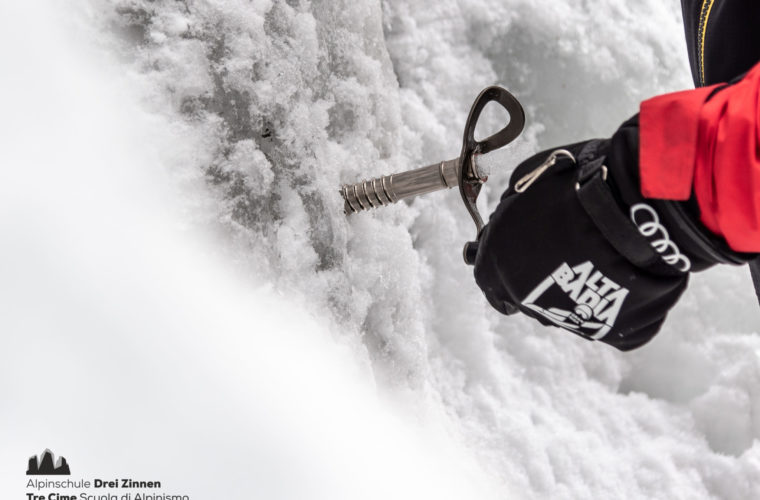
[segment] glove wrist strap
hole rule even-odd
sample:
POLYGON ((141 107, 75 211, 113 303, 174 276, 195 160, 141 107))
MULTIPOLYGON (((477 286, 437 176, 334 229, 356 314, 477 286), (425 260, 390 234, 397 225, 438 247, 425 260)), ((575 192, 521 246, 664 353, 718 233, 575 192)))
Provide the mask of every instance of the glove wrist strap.
MULTIPOLYGON (((581 163, 575 188, 579 202, 605 238, 620 254, 637 267, 650 270, 659 274, 680 274, 689 270, 690 264, 677 267, 667 263, 662 259, 677 256, 673 255, 663 257, 641 233, 639 229, 621 209, 606 181, 607 169, 605 165, 606 156, 600 155, 592 160, 581 163)), ((581 153, 578 158, 587 158, 588 144, 581 153)))

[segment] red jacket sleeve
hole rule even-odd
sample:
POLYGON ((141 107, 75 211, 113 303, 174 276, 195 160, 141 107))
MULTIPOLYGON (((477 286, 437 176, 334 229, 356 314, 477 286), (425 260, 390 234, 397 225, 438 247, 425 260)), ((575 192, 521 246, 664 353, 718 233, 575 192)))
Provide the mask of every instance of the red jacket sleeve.
POLYGON ((718 91, 711 97, 715 86, 659 96, 643 102, 640 111, 640 168, 642 193, 645 197, 675 200, 689 199, 693 188, 700 210, 702 223, 714 233, 724 238, 733 250, 741 252, 760 252, 760 63, 740 81, 718 91))

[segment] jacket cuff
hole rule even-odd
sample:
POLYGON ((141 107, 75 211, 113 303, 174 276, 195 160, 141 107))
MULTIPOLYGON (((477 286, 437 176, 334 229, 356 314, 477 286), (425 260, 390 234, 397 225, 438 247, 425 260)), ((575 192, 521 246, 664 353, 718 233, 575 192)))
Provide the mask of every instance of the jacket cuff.
POLYGON ((651 198, 683 201, 689 199, 692 191, 698 135, 699 115, 703 104, 717 86, 708 87, 662 95, 642 102, 640 108, 640 121, 639 164, 641 180, 641 192, 646 198, 651 198))

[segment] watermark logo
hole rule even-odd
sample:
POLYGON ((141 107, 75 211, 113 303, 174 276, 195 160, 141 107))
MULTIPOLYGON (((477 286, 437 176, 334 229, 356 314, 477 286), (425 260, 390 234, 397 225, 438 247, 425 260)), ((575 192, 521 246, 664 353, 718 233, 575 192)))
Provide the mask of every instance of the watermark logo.
POLYGON ((31 456, 28 461, 27 475, 70 475, 70 469, 65 457, 61 456, 60 455, 56 461, 54 454, 47 448, 41 456, 31 456))
POLYGON ((92 477, 72 477, 68 463, 63 456, 57 457, 47 448, 42 455, 29 457, 27 476, 58 476, 56 477, 26 477, 26 500, 190 500, 190 495, 164 491, 163 482, 154 478, 146 480, 129 477, 114 477, 110 478, 92 477))

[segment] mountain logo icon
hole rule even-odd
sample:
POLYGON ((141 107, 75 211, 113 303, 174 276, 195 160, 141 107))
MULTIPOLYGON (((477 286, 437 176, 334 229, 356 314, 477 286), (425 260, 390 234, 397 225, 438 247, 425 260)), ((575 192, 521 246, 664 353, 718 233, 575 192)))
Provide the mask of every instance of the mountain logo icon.
POLYGON ((35 456, 29 457, 27 475, 70 475, 70 469, 66 460, 63 456, 59 456, 57 461, 54 460, 54 454, 47 448, 41 457, 35 456))

